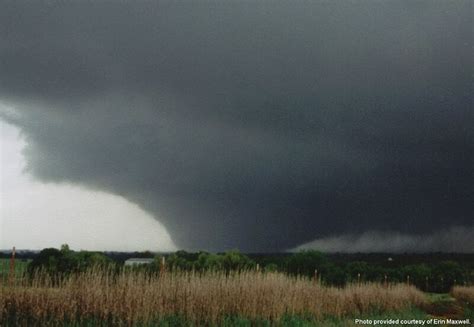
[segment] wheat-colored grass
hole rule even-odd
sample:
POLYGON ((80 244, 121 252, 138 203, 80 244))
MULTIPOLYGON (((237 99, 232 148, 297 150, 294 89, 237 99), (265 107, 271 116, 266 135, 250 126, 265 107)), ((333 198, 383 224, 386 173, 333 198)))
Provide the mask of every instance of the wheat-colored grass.
POLYGON ((20 325, 24 320, 57 323, 67 320, 82 321, 89 319, 97 319, 117 324, 122 323, 132 325, 138 322, 146 323, 162 317, 177 315, 197 324, 219 323, 224 317, 232 315, 255 319, 264 319, 276 322, 286 314, 312 315, 316 320, 326 315, 338 317, 368 313, 402 310, 410 306, 418 306, 424 304, 424 295, 413 287, 399 284, 386 287, 380 284, 351 285, 345 288, 324 287, 307 278, 292 278, 280 273, 242 272, 238 273, 210 272, 202 274, 187 272, 175 272, 152 276, 139 272, 122 272, 117 275, 96 269, 84 273, 72 275, 59 281, 54 286, 45 274, 37 274, 32 281, 23 281, 14 286, 3 286, 0 295, 0 322, 13 319, 20 325))
POLYGON ((457 299, 463 301, 473 304, 474 304, 474 286, 454 286, 451 291, 452 296, 457 299))

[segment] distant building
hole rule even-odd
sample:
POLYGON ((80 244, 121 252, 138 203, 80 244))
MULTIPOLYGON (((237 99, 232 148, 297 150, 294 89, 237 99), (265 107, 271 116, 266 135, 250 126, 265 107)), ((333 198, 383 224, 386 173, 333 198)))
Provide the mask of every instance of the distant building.
POLYGON ((152 263, 154 259, 150 258, 130 258, 125 261, 125 266, 129 266, 142 265, 150 264, 152 263))

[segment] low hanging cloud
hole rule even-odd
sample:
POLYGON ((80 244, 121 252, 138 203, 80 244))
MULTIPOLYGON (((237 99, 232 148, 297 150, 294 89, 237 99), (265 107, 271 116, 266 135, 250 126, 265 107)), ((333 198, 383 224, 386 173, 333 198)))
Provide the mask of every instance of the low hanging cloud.
POLYGON ((347 234, 336 236, 324 237, 302 245, 291 251, 306 250, 318 250, 324 252, 345 252, 352 253, 375 252, 399 253, 404 252, 410 253, 417 252, 432 252, 472 253, 472 240, 474 237, 474 227, 451 227, 451 228, 429 234, 414 235, 397 232, 390 232, 368 231, 358 235, 352 234, 347 234))
MULTIPOLYGON (((472 227, 474 208, 472 89, 471 62, 472 41, 470 1, 438 2, 271 2, 104 2, 24 1, 4 1, 0 6, 0 101, 7 110, 0 111, 1 118, 21 129, 27 143, 24 153, 28 172, 43 182, 66 182, 117 194, 139 205, 166 226, 176 245, 188 249, 270 251, 289 249, 327 235, 361 234, 369 230, 385 230, 402 234, 423 235, 456 226, 472 227)), ((472 237, 465 245, 474 248, 472 237)))

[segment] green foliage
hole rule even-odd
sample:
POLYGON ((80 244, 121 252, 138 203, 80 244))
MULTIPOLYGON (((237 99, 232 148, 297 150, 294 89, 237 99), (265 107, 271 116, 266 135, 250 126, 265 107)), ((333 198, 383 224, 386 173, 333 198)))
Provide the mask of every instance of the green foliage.
POLYGON ((332 264, 326 264, 324 267, 323 271, 324 275, 322 277, 322 281, 327 284, 331 285, 340 286, 344 286, 348 280, 347 274, 344 269, 336 265, 332 264))
POLYGON ((325 255, 320 252, 312 250, 304 250, 290 256, 286 262, 286 270, 289 274, 296 275, 300 275, 319 278, 323 283, 338 286, 343 286, 348 280, 348 274, 343 268, 330 262, 325 255))
POLYGON ((366 279, 369 272, 369 266, 366 262, 362 261, 355 261, 347 264, 345 269, 347 274, 348 279, 353 282, 359 281, 359 276, 361 281, 365 279, 366 279))
MULTIPOLYGON (((10 264, 11 260, 8 258, 0 258, 0 286, 8 281, 10 277, 10 264)), ((14 271, 14 278, 18 278, 22 277, 27 270, 28 264, 31 260, 29 259, 22 259, 16 258, 15 262, 14 271)))
MULTIPOLYGON (((245 255, 236 250, 232 250, 221 254, 212 254, 207 252, 189 253, 185 251, 178 251, 166 257, 166 268, 170 270, 181 270, 188 271, 193 270, 197 271, 220 270, 231 271, 252 269, 256 266, 255 262, 245 255)), ((159 269, 161 265, 162 256, 157 256, 151 269, 159 269)))
POLYGON ((255 267, 255 263, 251 260, 245 255, 236 250, 232 250, 225 253, 220 259, 222 263, 222 267, 227 271, 236 270, 241 270, 252 269, 255 267))
POLYGON ((174 270, 174 269, 183 270, 188 270, 192 269, 192 261, 189 261, 178 255, 180 254, 175 253, 167 257, 167 266, 174 270))
POLYGON ((270 263, 266 265, 265 264, 264 271, 267 272, 274 272, 278 271, 278 265, 274 263, 270 263))
MULTIPOLYGON (((139 269, 153 273, 161 269, 163 256, 166 258, 166 270, 198 271, 219 270, 234 271, 256 269, 256 262, 260 264, 262 272, 280 271, 293 275, 300 275, 313 278, 317 269, 317 276, 323 284, 341 286, 347 283, 364 282, 386 282, 390 283, 409 282, 422 290, 430 292, 448 292, 453 285, 462 285, 473 282, 473 267, 453 261, 434 262, 411 264, 407 265, 390 263, 369 263, 364 261, 342 262, 336 262, 329 260, 327 256, 317 251, 307 250, 285 256, 263 255, 253 256, 254 260, 236 250, 232 250, 221 254, 216 254, 205 252, 194 252, 178 251, 172 254, 156 256, 153 264, 130 268, 131 269, 139 269)), ((75 271, 83 271, 90 267, 98 265, 111 265, 111 260, 102 254, 95 252, 80 251, 76 252, 71 250, 66 244, 59 249, 49 248, 40 252, 28 267, 29 273, 40 268, 52 274, 60 274, 75 271)), ((152 253, 142 253, 142 255, 149 257, 152 253)))
POLYGON ((33 273, 38 270, 43 270, 48 272, 51 276, 83 271, 89 268, 96 266, 105 266, 113 264, 112 260, 100 253, 96 252, 81 251, 77 252, 70 250, 69 246, 66 244, 61 246, 60 250, 52 248, 43 249, 32 261, 28 266, 28 272, 33 273))
POLYGON ((201 271, 210 270, 218 270, 222 269, 222 262, 219 255, 215 254, 211 254, 206 252, 201 252, 203 253, 200 253, 198 258, 196 268, 201 271))
POLYGON ((301 275, 312 276, 315 274, 315 270, 317 270, 319 274, 327 272, 327 268, 328 262, 327 258, 320 252, 311 250, 303 250, 288 257, 286 264, 286 269, 288 273, 295 275, 301 275))
POLYGON ((454 284, 463 284, 466 278, 465 277, 466 273, 462 267, 457 262, 449 261, 444 261, 433 267, 431 275, 434 288, 433 290, 437 292, 448 292, 454 284))
MULTIPOLYGON (((424 263, 405 265, 398 265, 378 263, 369 263, 364 261, 342 262, 333 262, 320 252, 311 250, 304 250, 284 257, 266 256, 260 255, 257 259, 262 272, 280 271, 293 275, 299 275, 314 278, 317 269, 317 276, 323 284, 341 286, 350 283, 378 282, 399 283, 409 282, 424 291, 437 292, 447 292, 454 284, 459 285, 472 282, 471 268, 452 261, 447 261, 429 264, 424 263)), ((166 256, 166 268, 170 270, 193 270, 197 271, 218 270, 232 271, 239 270, 256 269, 256 262, 238 251, 234 250, 219 254, 214 254, 206 252, 189 253, 185 251, 179 251, 170 255, 166 256)), ((155 270, 160 269, 162 256, 158 256, 150 269, 155 270)))

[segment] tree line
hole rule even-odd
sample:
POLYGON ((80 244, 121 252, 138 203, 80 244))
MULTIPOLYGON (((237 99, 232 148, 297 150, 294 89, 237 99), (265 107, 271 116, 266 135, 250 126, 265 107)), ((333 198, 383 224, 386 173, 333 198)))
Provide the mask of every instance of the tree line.
MULTIPOLYGON (((408 283, 424 291, 433 292, 447 292, 454 285, 470 285, 474 283, 474 269, 468 265, 463 265, 455 261, 446 261, 427 263, 410 264, 391 267, 379 264, 360 261, 336 262, 321 252, 308 250, 278 257, 266 256, 260 256, 254 257, 235 250, 221 253, 175 251, 175 253, 155 255, 152 264, 124 268, 145 271, 151 273, 158 273, 164 271, 189 271, 202 272, 212 270, 225 272, 248 270, 258 270, 262 272, 280 272, 295 276, 304 276, 326 285, 343 286, 349 283, 364 283, 368 282, 393 283, 408 283)), ((28 271, 31 275, 40 268, 52 275, 58 275, 84 271, 92 267, 106 266, 110 269, 123 269, 123 261, 114 260, 101 252, 77 251, 71 251, 67 245, 63 245, 60 249, 50 248, 42 250, 28 265, 28 271)), ((148 253, 148 257, 153 255, 148 253)))

